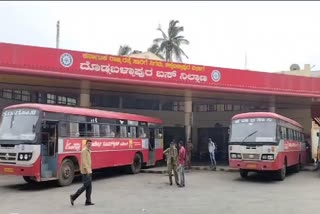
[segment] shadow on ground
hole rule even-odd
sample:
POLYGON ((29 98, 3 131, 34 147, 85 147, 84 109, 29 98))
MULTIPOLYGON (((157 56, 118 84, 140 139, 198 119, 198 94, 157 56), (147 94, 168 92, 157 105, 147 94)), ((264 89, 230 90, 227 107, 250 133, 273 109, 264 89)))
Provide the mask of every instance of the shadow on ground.
MULTIPOLYGON (((57 181, 45 181, 47 182, 31 183, 26 183, 14 184, 3 186, 2 187, 2 188, 7 189, 21 191, 37 191, 46 190, 54 188, 59 188, 57 181)), ((128 173, 122 168, 116 168, 114 169, 110 168, 112 169, 107 169, 95 171, 93 175, 93 181, 96 181, 118 177, 128 175, 128 173)), ((72 184, 81 184, 81 175, 77 175, 74 180, 72 184)))

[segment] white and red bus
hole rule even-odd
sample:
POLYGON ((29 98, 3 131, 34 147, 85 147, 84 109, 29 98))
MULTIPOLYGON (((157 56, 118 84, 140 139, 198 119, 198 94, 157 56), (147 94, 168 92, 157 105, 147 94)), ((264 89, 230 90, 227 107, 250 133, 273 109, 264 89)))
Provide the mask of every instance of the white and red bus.
POLYGON ((250 171, 258 172, 260 171, 275 172, 275 175, 278 180, 284 180, 285 178, 288 167, 293 167, 295 171, 299 171, 302 165, 306 163, 306 145, 304 141, 303 127, 295 121, 275 113, 265 112, 254 112, 235 115, 232 119, 231 130, 229 142, 229 163, 230 167, 240 169, 240 175, 245 179, 250 171))
POLYGON ((7 107, 3 110, 0 128, 0 174, 17 175, 22 176, 28 182, 36 182, 51 180, 58 180, 59 185, 64 186, 72 184, 75 174, 79 173, 80 157, 80 153, 87 139, 92 140, 92 166, 94 170, 103 168, 121 166, 126 166, 131 173, 138 173, 143 165, 152 166, 156 164, 156 161, 163 159, 163 138, 162 121, 155 118, 131 114, 82 108, 40 104, 20 104, 7 107))

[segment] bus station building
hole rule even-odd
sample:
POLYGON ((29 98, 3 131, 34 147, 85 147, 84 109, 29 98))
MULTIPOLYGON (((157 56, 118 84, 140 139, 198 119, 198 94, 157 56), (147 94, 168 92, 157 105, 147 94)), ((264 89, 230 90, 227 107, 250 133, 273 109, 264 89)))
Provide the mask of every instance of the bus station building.
POLYGON ((316 76, 308 74, 310 67, 306 66, 304 70, 294 72, 270 73, 208 66, 177 63, 163 61, 150 53, 128 56, 119 56, 68 50, 3 43, 0 43, 0 110, 9 105, 28 102, 85 107, 132 113, 161 118, 164 122, 164 142, 166 148, 173 138, 185 140, 191 137, 195 150, 195 156, 200 157, 207 152, 207 138, 212 138, 218 146, 218 160, 224 161, 228 159, 228 149, 229 129, 231 117, 236 114, 251 111, 265 111, 274 112, 290 118, 302 124, 306 135, 312 149, 312 156, 315 157, 318 144, 316 133, 319 129, 320 117, 320 79, 316 76))

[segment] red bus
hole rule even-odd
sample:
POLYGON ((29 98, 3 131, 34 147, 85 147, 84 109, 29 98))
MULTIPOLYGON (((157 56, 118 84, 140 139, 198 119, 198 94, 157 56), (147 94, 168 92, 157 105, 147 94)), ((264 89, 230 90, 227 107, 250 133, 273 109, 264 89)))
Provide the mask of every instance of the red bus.
POLYGON ((37 182, 51 180, 57 180, 60 186, 70 185, 74 178, 75 174, 79 173, 80 157, 80 153, 85 143, 86 139, 92 140, 92 169, 97 169, 120 166, 126 166, 130 173, 138 173, 143 166, 152 166, 156 164, 156 161, 163 159, 163 138, 162 121, 155 118, 131 114, 82 108, 40 104, 20 104, 7 107, 3 110, 0 128, 0 174, 15 175, 20 175, 28 182, 37 182))
POLYGON ((250 171, 259 172, 259 171, 274 172, 277 179, 284 181, 288 167, 292 167, 295 171, 299 171, 302 165, 306 163, 306 145, 304 141, 303 127, 298 123, 290 119, 275 113, 265 112, 253 112, 235 115, 232 119, 231 130, 229 142, 229 163, 230 167, 236 168, 240 169, 240 176, 245 179, 250 171))

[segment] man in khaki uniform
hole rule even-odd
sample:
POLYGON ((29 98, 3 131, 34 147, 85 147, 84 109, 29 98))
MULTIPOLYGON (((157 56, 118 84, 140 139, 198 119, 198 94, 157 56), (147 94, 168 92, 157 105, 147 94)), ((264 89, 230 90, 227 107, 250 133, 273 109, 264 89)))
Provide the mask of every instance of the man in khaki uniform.
POLYGON ((90 205, 94 205, 95 204, 91 202, 92 182, 92 175, 91 156, 91 149, 90 151, 91 145, 91 140, 88 140, 87 139, 85 148, 82 150, 81 155, 81 168, 80 168, 82 176, 83 185, 82 187, 78 189, 76 193, 72 195, 70 195, 70 201, 72 205, 74 205, 74 201, 86 190, 86 200, 85 204, 86 206, 90 205))
POLYGON ((173 171, 175 179, 176 184, 179 186, 178 176, 177 169, 177 162, 178 152, 176 146, 175 148, 175 143, 173 140, 170 144, 170 147, 168 148, 163 152, 166 156, 167 160, 167 164, 169 177, 170 185, 172 185, 172 171, 173 171))

